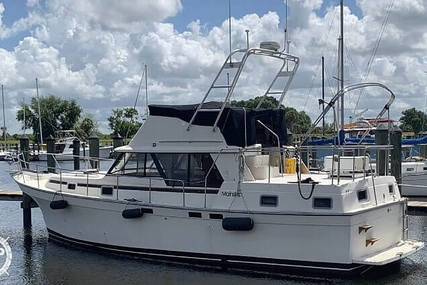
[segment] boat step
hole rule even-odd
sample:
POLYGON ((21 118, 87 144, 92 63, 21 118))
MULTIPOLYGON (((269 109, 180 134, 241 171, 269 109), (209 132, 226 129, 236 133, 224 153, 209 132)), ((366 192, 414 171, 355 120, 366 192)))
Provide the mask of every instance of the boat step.
POLYGON ((366 232, 370 229, 374 227, 371 225, 361 225, 363 226, 359 226, 359 234, 363 232, 367 233, 366 232))
POLYGON ((369 238, 371 239, 367 239, 365 245, 367 247, 371 245, 374 245, 378 240, 379 242, 380 238, 369 238))

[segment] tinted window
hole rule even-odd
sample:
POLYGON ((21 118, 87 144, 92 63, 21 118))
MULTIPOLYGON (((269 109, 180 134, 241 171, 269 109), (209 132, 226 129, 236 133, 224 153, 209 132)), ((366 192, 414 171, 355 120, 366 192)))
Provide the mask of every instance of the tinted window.
POLYGON ((217 188, 221 186, 223 180, 210 155, 211 154, 172 154, 155 154, 154 157, 157 161, 158 166, 161 173, 166 180, 167 185, 172 186, 170 185, 181 186, 183 181, 185 186, 198 187, 204 187, 206 176, 207 187, 213 187, 217 188))
POLYGON ((156 166, 150 154, 140 153, 121 153, 113 165, 110 170, 109 173, 113 174, 117 174, 139 176, 159 176, 156 166))
POLYGON ((332 199, 330 198, 314 198, 313 203, 313 207, 319 209, 331 209, 332 207, 332 199))
POLYGON ((276 196, 271 196, 263 195, 262 197, 261 195, 260 202, 261 206, 265 206, 276 207, 278 203, 278 197, 276 196))
POLYGON ((362 191, 358 191, 358 198, 359 202, 361 200, 366 200, 367 198, 367 191, 365 190, 360 190, 362 191))

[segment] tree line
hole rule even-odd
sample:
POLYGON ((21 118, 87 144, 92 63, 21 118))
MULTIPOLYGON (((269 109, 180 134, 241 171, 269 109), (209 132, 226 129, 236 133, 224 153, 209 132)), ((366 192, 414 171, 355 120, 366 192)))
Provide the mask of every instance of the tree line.
MULTIPOLYGON (((85 140, 92 134, 102 135, 99 131, 96 122, 91 114, 84 113, 82 107, 77 104, 75 100, 64 99, 51 95, 53 96, 41 97, 39 101, 35 98, 32 99, 30 104, 21 104, 17 114, 17 120, 22 123, 22 129, 32 129, 34 141, 39 142, 40 138, 39 115, 39 105, 40 107, 42 132, 44 139, 50 136, 54 136, 56 131, 75 129, 80 138, 85 140)), ((113 109, 111 115, 107 118, 109 127, 112 131, 111 135, 119 135, 125 138, 134 136, 142 124, 142 119, 136 109, 131 107, 113 109)), ((417 133, 427 130, 427 117, 425 113, 414 108, 410 108, 402 112, 400 120, 400 126, 403 131, 411 131, 417 133)), ((310 127, 312 123, 310 117, 303 111, 297 111, 293 107, 279 106, 285 110, 285 120, 288 128, 292 133, 301 134, 307 131, 310 127)), ((237 107, 244 107, 250 109, 256 108, 263 97, 259 96, 248 100, 236 101, 232 101, 230 105, 237 107)), ((267 109, 277 108, 279 104, 278 100, 270 96, 264 98, 260 107, 267 109)), ((326 133, 331 134, 333 130, 332 124, 326 124, 326 133)), ((321 128, 317 126, 315 133, 321 134, 321 128)))

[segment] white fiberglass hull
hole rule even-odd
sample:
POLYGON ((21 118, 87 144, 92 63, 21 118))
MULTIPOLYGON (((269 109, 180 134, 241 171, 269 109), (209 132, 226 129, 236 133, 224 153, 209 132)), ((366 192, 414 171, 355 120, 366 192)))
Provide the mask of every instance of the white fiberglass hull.
POLYGON ((18 182, 22 190, 33 198, 41 208, 46 225, 52 238, 63 240, 114 252, 136 254, 150 258, 173 259, 201 264, 213 262, 232 267, 272 268, 284 271, 288 269, 319 270, 330 270, 343 273, 351 273, 363 268, 367 265, 384 265, 397 261, 421 248, 423 244, 407 241, 384 247, 392 241, 403 239, 404 201, 400 200, 395 203, 349 215, 317 215, 266 213, 249 213, 161 206, 131 203, 116 200, 65 194, 60 196, 56 195, 56 199, 65 199, 69 205, 66 209, 52 210, 49 203, 53 200, 53 192, 37 189, 18 182), (252 217, 256 226, 250 231, 225 231, 222 226, 222 219, 212 218, 209 214, 221 214, 225 217, 252 217), (136 219, 125 219, 121 216, 123 210, 142 206, 151 211, 136 219), (360 233, 360 227, 368 223, 373 226, 372 230, 360 233), (382 241, 371 245, 366 244, 367 240, 378 236, 382 241), (201 218, 189 217, 189 212, 201 212, 201 218))
POLYGON ((402 183, 401 192, 402 196, 408 197, 411 198, 427 198, 427 173, 419 173, 415 174, 412 174, 402 175, 402 183))

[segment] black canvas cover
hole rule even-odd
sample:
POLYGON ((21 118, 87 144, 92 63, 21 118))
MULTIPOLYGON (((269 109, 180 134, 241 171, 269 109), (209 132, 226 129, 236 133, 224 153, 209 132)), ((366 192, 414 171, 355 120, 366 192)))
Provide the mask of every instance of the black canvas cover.
MULTIPOLYGON (((272 110, 262 109, 255 110, 238 107, 226 107, 223 112, 219 121, 218 125, 228 145, 243 147, 259 143, 264 147, 277 146, 277 138, 256 121, 259 120, 279 136, 281 146, 287 144, 287 132, 285 120, 285 111, 282 109, 276 109, 272 110), (245 137, 245 115, 246 117, 246 140, 245 137)), ((189 122, 197 108, 198 104, 192 105, 149 105, 150 115, 157 116, 174 117, 189 122)), ((193 123, 194 125, 209 126, 213 126, 218 115, 219 111, 212 111, 210 112, 199 112, 196 117, 193 123)), ((208 102, 203 105, 202 109, 221 109, 221 102, 208 102)))

